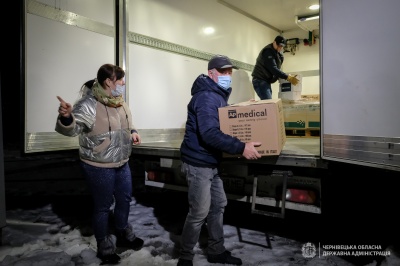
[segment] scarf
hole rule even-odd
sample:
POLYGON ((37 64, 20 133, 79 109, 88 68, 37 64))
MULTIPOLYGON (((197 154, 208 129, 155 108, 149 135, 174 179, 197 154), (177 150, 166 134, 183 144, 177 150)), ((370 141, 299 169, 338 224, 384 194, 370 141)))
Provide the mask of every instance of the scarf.
POLYGON ((112 107, 118 107, 123 105, 124 100, 122 96, 122 95, 116 97, 107 95, 106 90, 105 92, 104 88, 96 81, 93 86, 92 89, 93 94, 97 100, 107 106, 112 107))

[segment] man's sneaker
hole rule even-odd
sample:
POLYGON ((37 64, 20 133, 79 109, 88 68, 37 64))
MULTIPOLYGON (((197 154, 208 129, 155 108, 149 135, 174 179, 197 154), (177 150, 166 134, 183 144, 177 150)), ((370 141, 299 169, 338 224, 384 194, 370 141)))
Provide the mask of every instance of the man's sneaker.
POLYGON ((215 255, 211 254, 208 255, 207 260, 208 262, 213 263, 231 264, 234 265, 242 265, 242 260, 239 258, 233 257, 230 252, 226 250, 223 253, 215 255))
POLYGON ((193 264, 192 260, 188 260, 180 258, 178 261, 177 266, 193 266, 193 264))

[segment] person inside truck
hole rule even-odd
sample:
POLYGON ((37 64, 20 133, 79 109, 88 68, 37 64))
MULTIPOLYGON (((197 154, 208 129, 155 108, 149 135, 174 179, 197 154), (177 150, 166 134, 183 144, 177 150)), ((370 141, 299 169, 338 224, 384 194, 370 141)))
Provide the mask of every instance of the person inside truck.
POLYGON ((177 266, 193 265, 194 254, 193 249, 198 241, 202 226, 206 223, 208 232, 207 262, 237 265, 242 265, 241 259, 233 256, 224 246, 223 220, 224 211, 227 204, 227 200, 222 181, 217 170, 223 153, 236 154, 250 160, 255 160, 261 157, 255 147, 261 146, 261 142, 251 142, 245 143, 236 138, 221 132, 218 112, 218 108, 226 106, 232 90, 231 85, 231 78, 233 69, 237 69, 228 57, 221 55, 215 55, 208 63, 208 75, 200 74, 193 83, 191 90, 192 97, 187 107, 187 118, 184 138, 180 148, 182 164, 181 171, 186 177, 188 188, 188 194, 189 210, 183 228, 181 239, 180 257, 177 266))
POLYGON ((276 36, 273 42, 264 47, 260 52, 256 60, 256 63, 252 72, 252 82, 254 89, 258 96, 261 100, 268 99, 272 99, 272 91, 271 84, 275 83, 279 78, 284 79, 288 81, 293 85, 297 85, 299 81, 295 75, 287 74, 280 70, 284 60, 283 52, 283 48, 286 44, 286 39, 281 36, 276 36))
POLYGON ((142 248, 144 241, 135 235, 132 225, 128 221, 129 214, 132 197, 132 185, 131 172, 128 161, 132 150, 132 145, 140 144, 141 140, 140 136, 133 125, 131 112, 123 97, 125 83, 124 79, 125 73, 121 67, 110 64, 104 64, 98 70, 96 79, 88 81, 81 87, 81 97, 72 107, 70 103, 65 102, 61 97, 57 96, 60 103, 58 110, 58 115, 55 130, 60 134, 71 137, 79 136, 79 151, 81 167, 93 199, 93 229, 97 244, 97 257, 102 260, 102 264, 114 264, 119 262, 120 258, 116 251, 116 246, 122 246, 137 250, 142 248), (109 227, 109 219, 112 215, 114 219, 114 235, 109 227), (109 213, 113 206, 113 213, 109 213))

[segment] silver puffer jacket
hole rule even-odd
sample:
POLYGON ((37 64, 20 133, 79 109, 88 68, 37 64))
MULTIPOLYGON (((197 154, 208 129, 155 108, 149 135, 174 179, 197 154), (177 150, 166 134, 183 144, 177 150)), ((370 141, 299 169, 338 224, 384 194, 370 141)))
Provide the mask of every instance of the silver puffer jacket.
POLYGON ((63 135, 73 137, 79 135, 79 152, 81 160, 91 165, 99 167, 110 168, 119 167, 129 160, 131 154, 133 142, 131 135, 131 130, 135 130, 132 121, 131 111, 125 101, 121 107, 109 107, 98 101, 92 94, 90 89, 86 89, 86 95, 76 102, 73 107, 72 114, 73 121, 70 125, 66 126, 61 123, 60 116, 57 119, 55 131, 63 135))

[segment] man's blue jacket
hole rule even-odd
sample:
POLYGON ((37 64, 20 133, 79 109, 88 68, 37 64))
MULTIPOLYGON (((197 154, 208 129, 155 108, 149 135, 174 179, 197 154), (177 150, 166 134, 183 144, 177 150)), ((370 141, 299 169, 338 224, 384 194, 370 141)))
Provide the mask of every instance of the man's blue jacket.
POLYGON ((222 88, 209 77, 201 73, 193 83, 191 91, 192 98, 187 106, 187 118, 184 138, 180 148, 181 156, 182 161, 194 166, 205 167, 217 167, 222 158, 222 152, 241 155, 245 147, 245 143, 241 142, 238 138, 233 137, 224 133, 220 130, 220 126, 218 108, 228 106, 227 102, 233 88, 226 89, 222 88))

